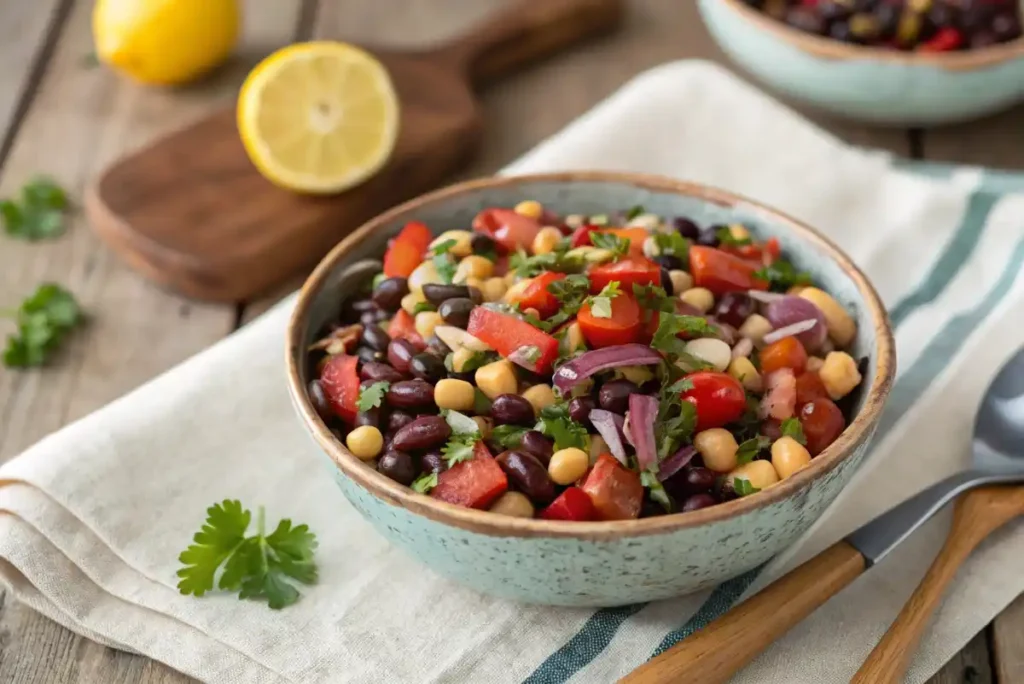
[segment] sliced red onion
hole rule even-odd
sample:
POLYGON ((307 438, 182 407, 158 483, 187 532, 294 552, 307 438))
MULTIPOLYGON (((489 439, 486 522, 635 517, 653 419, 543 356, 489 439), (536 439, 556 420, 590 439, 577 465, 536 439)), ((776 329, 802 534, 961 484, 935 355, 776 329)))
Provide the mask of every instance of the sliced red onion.
POLYGON ((690 462, 697 453, 694 445, 688 445, 683 447, 660 463, 657 478, 659 481, 664 482, 678 472, 690 462))
POLYGON ((749 357, 753 350, 753 342, 748 338, 741 338, 732 349, 731 356, 733 359, 749 357))
POLYGON ((813 319, 818 324, 798 333, 797 338, 809 352, 813 353, 817 351, 827 338, 827 328, 824 316, 820 309, 813 303, 801 297, 791 296, 785 296, 780 299, 769 304, 765 310, 765 316, 776 330, 785 328, 791 325, 813 319))
POLYGON ((677 298, 675 301, 675 310, 676 314, 681 315, 701 316, 704 314, 701 310, 694 306, 677 298))
POLYGON ((648 470, 656 467, 658 462, 655 441, 654 427, 658 411, 658 400, 652 396, 637 394, 631 394, 629 400, 629 425, 631 441, 635 448, 638 464, 641 470, 648 470))
POLYGON ((594 427, 607 444, 613 456, 625 466, 629 467, 623 442, 624 417, 604 409, 592 409, 589 414, 589 418, 594 427))
POLYGON ((766 291, 756 290, 750 290, 746 293, 754 300, 769 304, 784 298, 787 296, 785 295, 766 291))
POLYGON ((763 337, 763 341, 766 345, 771 344, 787 337, 796 336, 810 330, 819 324, 817 320, 813 319, 806 319, 808 320, 799 321, 774 330, 763 337))
POLYGON ((576 385, 598 372, 612 368, 624 366, 656 364, 662 362, 662 356, 656 351, 646 345, 636 344, 628 344, 609 347, 587 352, 559 367, 552 376, 553 385, 564 395, 576 385))

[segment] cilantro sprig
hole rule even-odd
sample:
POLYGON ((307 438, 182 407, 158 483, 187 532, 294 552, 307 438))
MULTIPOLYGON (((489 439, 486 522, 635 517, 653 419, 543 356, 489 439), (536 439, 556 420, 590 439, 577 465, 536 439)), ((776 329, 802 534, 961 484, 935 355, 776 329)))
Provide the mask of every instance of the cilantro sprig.
POLYGON ((717 329, 708 323, 704 317, 681 315, 664 312, 659 316, 659 325, 652 339, 651 347, 661 351, 673 361, 684 361, 688 366, 697 365, 692 370, 696 370, 708 364, 696 359, 684 349, 686 342, 677 336, 682 333, 697 337, 716 335, 717 329))
POLYGON ((457 241, 453 239, 449 239, 444 241, 433 247, 432 251, 433 255, 432 259, 434 267, 442 281, 447 284, 452 283, 457 269, 457 265, 455 260, 449 253, 452 247, 456 245, 457 241))
POLYGON ((789 436, 802 445, 806 445, 807 441, 800 422, 797 418, 791 417, 782 421, 780 425, 780 429, 782 436, 789 436))
POLYGON ((64 219, 68 204, 66 192, 50 179, 44 178, 37 178, 23 186, 19 199, 0 200, 0 214, 6 234, 15 238, 32 241, 58 237, 66 231, 66 225, 64 219))
POLYGON ((386 381, 378 381, 366 387, 361 387, 359 393, 357 401, 357 408, 359 412, 366 412, 381 406, 383 401, 384 396, 390 387, 390 383, 386 381))
POLYGON ((741 476, 739 477, 734 477, 732 481, 733 490, 738 496, 742 497, 750 495, 761 491, 760 488, 754 486, 747 478, 741 476))
POLYGON ((611 233, 595 231, 590 233, 591 242, 594 247, 611 251, 613 260, 617 260, 630 252, 630 240, 611 233))
POLYGON ((738 464, 745 464, 751 462, 764 449, 768 448, 771 444, 771 440, 763 435, 758 435, 742 442, 738 447, 736 454, 738 464))
POLYGON ((447 442, 442 448, 442 455, 450 467, 473 458, 475 445, 481 438, 478 426, 471 418, 459 412, 450 410, 443 410, 442 415, 452 429, 452 433, 447 442))
POLYGON ((696 426, 696 408, 694 404, 681 398, 682 393, 694 387, 692 381, 684 377, 670 383, 667 379, 672 371, 672 367, 666 367, 664 374, 666 378, 659 393, 659 405, 657 418, 655 424, 655 440, 659 462, 674 453, 690 439, 696 426))
POLYGON ((71 331, 82 322, 83 316, 77 301, 69 291, 57 284, 45 283, 24 301, 17 310, 0 311, 0 317, 13 319, 17 326, 17 332, 8 336, 3 356, 3 365, 13 368, 24 368, 43 365, 52 353, 58 349, 71 331))
POLYGON ((519 277, 531 277, 546 271, 565 273, 580 273, 586 268, 586 262, 581 254, 568 254, 570 248, 569 239, 563 239, 552 252, 530 256, 522 249, 511 255, 509 262, 509 268, 515 271, 519 277))
POLYGON ((590 306, 591 314, 596 318, 612 318, 612 300, 622 294, 620 287, 619 281, 611 281, 596 295, 588 298, 587 302, 590 306))
POLYGON ((217 572, 223 566, 217 586, 221 590, 239 593, 239 599, 266 600, 271 609, 280 609, 296 602, 300 595, 292 581, 310 585, 317 581, 318 574, 313 555, 317 546, 316 537, 305 524, 294 526, 290 519, 283 519, 269 536, 265 530, 265 515, 263 507, 258 508, 256 535, 245 536, 253 515, 236 500, 226 500, 207 509, 207 518, 200 531, 194 535, 193 543, 178 557, 183 566, 176 574, 180 579, 177 586, 182 594, 200 597, 214 588, 217 572))
POLYGON ((568 404, 564 402, 559 402, 548 406, 541 410, 537 429, 554 440, 554 449, 558 450, 570 447, 575 447, 587 451, 589 447, 589 438, 587 430, 583 425, 571 419, 568 412, 568 404))
POLYGON ((526 432, 530 431, 532 428, 507 424, 494 427, 489 439, 499 444, 506 449, 515 449, 521 446, 522 439, 526 432))
POLYGON ((524 319, 532 325, 546 332, 550 332, 576 315, 586 298, 589 291, 590 282, 586 275, 578 274, 570 274, 566 278, 549 283, 546 288, 560 303, 560 310, 544 321, 532 315, 525 315, 524 319))
POLYGON ((806 272, 799 271, 789 262, 783 259, 778 259, 771 264, 757 271, 752 275, 756 278, 768 282, 772 290, 783 291, 797 285, 808 285, 812 283, 811 275, 806 272))
POLYGON ((653 234, 653 239, 659 255, 664 256, 675 256, 685 263, 688 259, 689 247, 689 241, 677 232, 674 231, 670 232, 653 234))
POLYGON ((752 244, 752 238, 748 237, 742 238, 737 238, 733 235, 732 226, 727 225, 721 227, 716 230, 716 236, 722 246, 740 247, 752 244))

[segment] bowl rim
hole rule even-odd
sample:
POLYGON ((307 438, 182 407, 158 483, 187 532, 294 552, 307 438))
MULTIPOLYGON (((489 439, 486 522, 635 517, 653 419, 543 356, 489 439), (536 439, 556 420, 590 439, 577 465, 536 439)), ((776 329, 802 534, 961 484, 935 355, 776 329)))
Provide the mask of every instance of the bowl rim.
POLYGON ((909 52, 847 43, 802 31, 770 17, 758 10, 745 4, 740 0, 721 0, 724 6, 730 9, 742 18, 771 33, 800 50, 822 58, 836 60, 869 60, 916 66, 929 66, 952 71, 964 71, 977 69, 1024 57, 1024 36, 1009 42, 966 51, 942 52, 909 52))
POLYGON ((366 222, 335 246, 313 271, 300 290, 288 326, 285 346, 289 393, 301 419, 320 447, 329 455, 343 475, 381 501, 444 524, 491 536, 514 537, 548 537, 600 541, 662 533, 697 527, 750 513, 796 495, 849 457, 857 444, 871 436, 890 390, 895 372, 895 345, 888 316, 878 294, 862 272, 852 262, 835 244, 802 222, 741 195, 705 185, 653 175, 604 171, 580 171, 480 178, 457 183, 407 201, 366 222), (351 248, 385 224, 429 206, 443 203, 454 197, 493 187, 512 187, 534 183, 575 183, 619 183, 655 192, 685 195, 725 207, 733 207, 775 223, 782 223, 831 257, 852 279, 867 309, 875 331, 877 364, 863 408, 836 441, 811 461, 811 465, 763 492, 695 511, 624 521, 580 522, 514 518, 438 501, 391 480, 351 454, 317 415, 301 381, 300 364, 305 352, 301 348, 312 302, 334 269, 351 248))

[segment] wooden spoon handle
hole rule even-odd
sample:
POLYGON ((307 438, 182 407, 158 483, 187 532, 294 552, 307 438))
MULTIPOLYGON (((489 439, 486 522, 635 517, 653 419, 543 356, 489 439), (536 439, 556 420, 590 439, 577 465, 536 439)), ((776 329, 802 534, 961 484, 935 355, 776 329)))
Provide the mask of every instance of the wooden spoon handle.
POLYGON ((819 555, 795 569, 753 597, 733 609, 704 628, 635 670, 619 682, 630 684, 651 684, 689 681, 710 684, 725 682, 769 645, 860 575, 865 569, 865 559, 856 549, 844 541, 840 541, 819 555))
POLYGON ((467 74, 474 86, 484 85, 523 65, 541 58, 585 37, 609 32, 619 24, 624 13, 624 0, 520 0, 511 7, 439 50, 439 57, 467 74))

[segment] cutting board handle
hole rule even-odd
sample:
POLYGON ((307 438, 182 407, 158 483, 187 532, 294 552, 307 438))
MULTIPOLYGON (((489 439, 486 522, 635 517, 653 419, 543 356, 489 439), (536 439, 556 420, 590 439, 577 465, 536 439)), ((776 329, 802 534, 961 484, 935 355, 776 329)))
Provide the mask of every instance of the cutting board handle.
POLYGON ((519 0, 510 7, 435 52, 437 57, 465 74, 475 87, 483 86, 526 64, 535 61, 585 37, 612 31, 620 22, 624 13, 624 0, 519 0))

